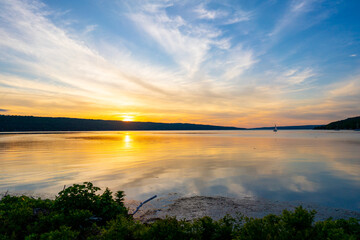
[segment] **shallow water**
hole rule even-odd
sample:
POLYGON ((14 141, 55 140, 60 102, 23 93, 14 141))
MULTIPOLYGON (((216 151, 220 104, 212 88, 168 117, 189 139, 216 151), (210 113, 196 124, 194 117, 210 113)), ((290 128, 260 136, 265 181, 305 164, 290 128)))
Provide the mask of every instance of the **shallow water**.
POLYGON ((31 133, 22 134, 4 133, 0 134, 0 191, 45 193, 54 195, 67 185, 89 181, 100 187, 108 187, 113 191, 124 190, 128 198, 142 200, 156 194, 160 196, 175 192, 186 195, 218 195, 234 197, 250 196, 283 201, 303 201, 360 211, 360 132, 350 131, 291 130, 278 132, 254 130, 254 131, 150 131, 113 132, 31 133))

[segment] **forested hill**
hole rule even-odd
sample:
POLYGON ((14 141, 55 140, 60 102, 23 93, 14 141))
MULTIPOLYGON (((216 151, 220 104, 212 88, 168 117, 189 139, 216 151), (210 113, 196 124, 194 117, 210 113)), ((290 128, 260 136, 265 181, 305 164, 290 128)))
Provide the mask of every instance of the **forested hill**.
MULTIPOLYGON (((277 129, 280 130, 306 130, 313 129, 320 125, 301 125, 299 126, 277 126, 277 129)), ((247 130, 273 130, 274 128, 274 126, 270 127, 266 127, 254 128, 250 128, 247 130)))
POLYGON ((360 116, 358 116, 356 117, 350 118, 343 120, 332 122, 328 124, 323 126, 319 126, 314 129, 336 129, 334 130, 343 129, 359 129, 360 127, 360 116))
POLYGON ((104 131, 113 130, 117 131, 126 130, 241 130, 242 128, 207 125, 182 123, 165 123, 143 122, 129 122, 109 120, 95 120, 89 119, 67 118, 36 117, 30 116, 18 116, 0 115, 0 132, 27 131, 104 131))

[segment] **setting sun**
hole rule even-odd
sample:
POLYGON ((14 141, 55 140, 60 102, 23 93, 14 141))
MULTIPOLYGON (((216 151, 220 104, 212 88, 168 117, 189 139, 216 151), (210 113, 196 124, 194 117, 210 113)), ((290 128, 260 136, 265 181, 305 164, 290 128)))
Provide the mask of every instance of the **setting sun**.
POLYGON ((127 115, 123 115, 122 117, 122 121, 127 121, 125 122, 134 121, 134 116, 127 115))

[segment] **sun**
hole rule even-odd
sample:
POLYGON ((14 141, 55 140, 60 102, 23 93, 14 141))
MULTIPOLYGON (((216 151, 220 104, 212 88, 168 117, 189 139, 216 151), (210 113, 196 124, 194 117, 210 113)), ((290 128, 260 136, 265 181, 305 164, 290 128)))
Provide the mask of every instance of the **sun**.
POLYGON ((124 121, 129 122, 134 121, 134 116, 128 115, 123 115, 122 117, 122 121, 124 121))

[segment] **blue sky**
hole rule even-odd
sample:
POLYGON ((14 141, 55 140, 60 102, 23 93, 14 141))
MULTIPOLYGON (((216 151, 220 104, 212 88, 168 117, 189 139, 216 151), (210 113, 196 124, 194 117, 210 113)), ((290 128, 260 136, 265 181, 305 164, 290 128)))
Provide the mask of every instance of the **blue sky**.
POLYGON ((248 127, 277 125, 320 124, 360 114, 360 1, 326 1, 308 0, 286 1, 130 1, 16 1, 0 0, 0 108, 2 113, 44 116, 58 116, 169 122, 187 122, 248 127))

